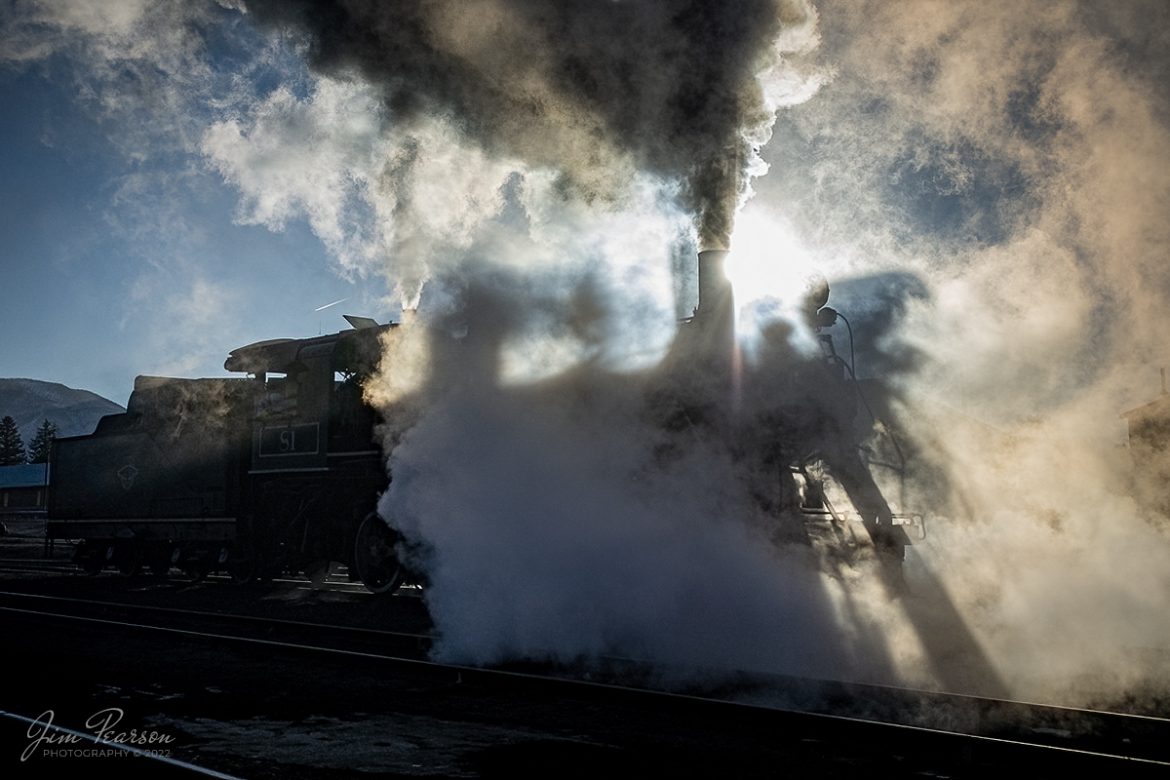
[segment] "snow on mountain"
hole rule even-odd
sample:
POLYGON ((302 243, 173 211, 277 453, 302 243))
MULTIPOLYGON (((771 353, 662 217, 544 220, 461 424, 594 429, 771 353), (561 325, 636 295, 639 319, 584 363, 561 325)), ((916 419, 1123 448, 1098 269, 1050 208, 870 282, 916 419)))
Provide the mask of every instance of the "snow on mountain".
POLYGON ((19 427, 26 446, 35 434, 37 427, 46 419, 57 425, 59 437, 90 434, 102 416, 123 412, 125 408, 92 392, 68 387, 62 384, 22 378, 0 378, 0 417, 11 415, 19 427))

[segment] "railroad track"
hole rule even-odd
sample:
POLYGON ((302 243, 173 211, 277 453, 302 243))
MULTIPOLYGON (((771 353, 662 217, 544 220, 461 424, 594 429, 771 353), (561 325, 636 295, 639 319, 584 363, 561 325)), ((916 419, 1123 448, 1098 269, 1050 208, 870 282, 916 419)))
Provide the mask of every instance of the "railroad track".
POLYGON ((0 558, 0 574, 7 574, 26 575, 31 573, 38 574, 68 575, 81 573, 77 566, 66 560, 15 558, 0 558))
POLYGON ((670 690, 651 688, 654 669, 620 658, 589 668, 590 680, 582 679, 583 669, 526 664, 490 669, 438 663, 429 659, 431 635, 254 616, 0 591, 0 616, 24 621, 74 624, 171 639, 258 648, 315 663, 314 659, 338 659, 447 684, 475 685, 489 691, 523 691, 544 697, 613 701, 653 701, 656 707, 700 710, 717 721, 765 722, 803 739, 860 742, 910 754, 924 753, 971 768, 1051 767, 1086 768, 1117 774, 1158 774, 1170 771, 1170 719, 895 688, 744 674, 725 679, 717 691, 710 686, 670 690))
POLYGON ((234 613, 188 609, 4 591, 0 593, 0 612, 69 618, 79 621, 237 642, 257 642, 286 648, 366 654, 388 660, 423 661, 430 649, 433 638, 427 634, 394 631, 234 613))
MULTIPOLYGON (((197 578, 187 576, 174 569, 163 577, 140 572, 128 576, 109 569, 98 574, 87 574, 76 564, 66 558, 48 558, 34 557, 16 558, 0 558, 0 579, 6 574, 17 575, 41 574, 46 575, 59 575, 122 581, 130 584, 148 582, 190 583, 195 582, 234 587, 240 586, 230 576, 220 573, 213 573, 197 578)), ((279 586, 288 586, 343 593, 351 593, 362 596, 374 596, 359 582, 351 582, 343 568, 322 579, 314 579, 307 576, 296 576, 284 575, 270 578, 267 582, 279 586)), ((417 587, 404 586, 399 594, 403 596, 419 596, 421 591, 417 587)))

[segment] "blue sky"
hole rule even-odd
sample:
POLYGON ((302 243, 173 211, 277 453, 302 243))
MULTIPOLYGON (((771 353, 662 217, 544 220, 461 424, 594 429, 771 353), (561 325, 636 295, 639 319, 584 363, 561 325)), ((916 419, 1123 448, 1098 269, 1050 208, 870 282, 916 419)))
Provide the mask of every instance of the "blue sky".
POLYGON ((167 248, 198 261, 199 274, 194 277, 177 268, 152 266, 152 238, 132 235, 118 223, 135 217, 113 200, 118 185, 129 173, 125 160, 84 113, 78 111, 66 91, 37 77, 6 75, 3 84, 3 104, 26 106, 27 112, 7 112, 0 130, 9 141, 0 153, 7 185, 0 196, 5 219, 1 229, 7 303, 0 315, 6 344, 3 371, 6 376, 27 376, 90 389, 122 402, 135 373, 148 373, 175 360, 159 352, 169 341, 181 352, 186 370, 197 375, 220 370, 228 349, 279 332, 314 334, 318 327, 343 325, 334 308, 329 323, 312 309, 340 298, 360 298, 359 289, 332 271, 319 241, 301 224, 275 234, 262 227, 232 224, 233 195, 215 175, 197 171, 195 180, 170 189, 168 209, 184 212, 184 218, 207 229, 167 248), (207 278, 237 304, 216 310, 214 321, 203 322, 211 336, 228 339, 218 347, 210 339, 182 333, 167 334, 166 316, 153 301, 136 299, 135 285, 145 285, 161 296, 185 290, 198 278, 207 278), (43 141, 49 123, 56 137, 51 146, 43 141))
POLYGON ((4 346, 0 354, 0 375, 54 381, 93 391, 124 404, 136 374, 218 375, 228 350, 255 340, 286 335, 305 336, 345 327, 343 311, 387 318, 377 282, 354 282, 336 271, 320 241, 302 221, 292 221, 279 231, 235 221, 236 193, 195 154, 183 148, 164 130, 141 125, 143 145, 120 144, 117 139, 136 118, 118 113, 103 115, 81 94, 88 86, 76 69, 82 64, 64 52, 39 61, 0 68, 0 100, 6 109, 0 117, 0 168, 4 173, 0 197, 0 272, 7 301, 0 313, 4 346), (344 297, 351 300, 319 314, 313 309, 344 297))

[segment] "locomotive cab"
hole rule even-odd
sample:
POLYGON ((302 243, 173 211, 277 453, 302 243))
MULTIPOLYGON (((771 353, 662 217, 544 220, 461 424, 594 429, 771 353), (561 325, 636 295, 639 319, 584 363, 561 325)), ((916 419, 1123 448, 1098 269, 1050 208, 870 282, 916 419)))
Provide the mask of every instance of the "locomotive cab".
MULTIPOLYGON (((261 577, 283 570, 304 571, 315 578, 327 572, 333 562, 346 564, 352 577, 359 577, 373 590, 387 590, 388 583, 370 573, 367 539, 358 555, 359 530, 372 513, 387 480, 382 454, 373 437, 378 415, 363 400, 362 383, 377 366, 381 356, 381 334, 391 328, 360 319, 353 330, 308 339, 264 341, 231 351, 224 368, 250 374, 257 388, 251 422, 251 457, 247 476, 251 492, 249 511, 240 520, 235 573, 241 579, 261 577)), ((380 557, 386 557, 384 547, 392 543, 381 539, 380 557)))

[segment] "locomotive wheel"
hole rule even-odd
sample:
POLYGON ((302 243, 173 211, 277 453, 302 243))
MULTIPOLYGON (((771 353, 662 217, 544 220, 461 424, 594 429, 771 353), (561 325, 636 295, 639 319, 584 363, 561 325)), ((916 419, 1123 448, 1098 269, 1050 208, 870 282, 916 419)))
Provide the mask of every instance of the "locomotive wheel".
POLYGON ((95 576, 101 573, 107 562, 107 550, 104 549, 80 556, 78 562, 84 572, 88 575, 95 576))
POLYGON ((204 561, 191 561, 184 565, 183 570, 184 574, 191 582, 196 583, 203 581, 209 574, 209 567, 204 561))
POLYGON ((239 584, 247 584, 260 583, 267 580, 263 559, 255 548, 249 544, 241 544, 229 560, 229 572, 233 581, 239 584))
POLYGON ((127 545, 120 548, 115 548, 115 555, 118 572, 125 577, 130 577, 135 575, 141 570, 141 558, 140 551, 136 545, 127 545))
POLYGON ((172 565, 172 550, 168 547, 161 547, 152 552, 149 556, 147 564, 151 574, 156 577, 164 577, 168 575, 172 565))
POLYGON ((376 594, 394 594, 402 584, 406 573, 394 550, 395 545, 400 537, 375 512, 371 512, 362 522, 356 534, 354 558, 359 577, 368 590, 376 594))
POLYGON ((269 566, 270 555, 266 541, 268 524, 264 519, 248 517, 240 520, 234 547, 231 549, 227 564, 228 571, 233 581, 238 584, 253 584, 266 582, 270 579, 269 566))
POLYGON ((305 576, 310 580, 315 587, 319 587, 323 585, 333 570, 333 561, 326 559, 320 559, 311 562, 305 567, 304 572, 305 576))

